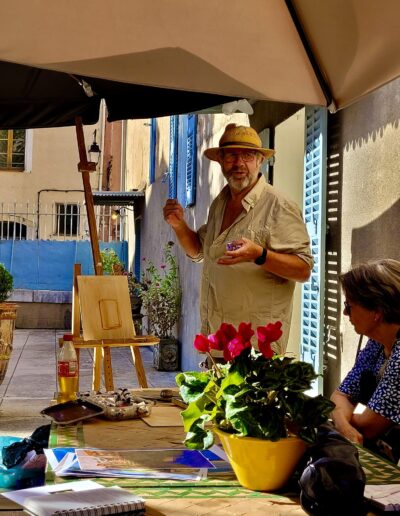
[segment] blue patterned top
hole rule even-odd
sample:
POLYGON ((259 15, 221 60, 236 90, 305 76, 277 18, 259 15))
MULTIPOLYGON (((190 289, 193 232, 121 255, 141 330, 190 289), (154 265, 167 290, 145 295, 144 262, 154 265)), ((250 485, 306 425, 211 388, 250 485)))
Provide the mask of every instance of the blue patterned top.
POLYGON ((365 346, 360 352, 353 367, 341 384, 337 389, 350 397, 349 398, 354 404, 358 403, 360 395, 360 380, 362 371, 370 371, 376 376, 377 386, 368 402, 367 407, 376 413, 392 421, 396 424, 400 424, 400 338, 394 345, 391 354, 385 366, 385 359, 383 346, 370 338, 365 346))

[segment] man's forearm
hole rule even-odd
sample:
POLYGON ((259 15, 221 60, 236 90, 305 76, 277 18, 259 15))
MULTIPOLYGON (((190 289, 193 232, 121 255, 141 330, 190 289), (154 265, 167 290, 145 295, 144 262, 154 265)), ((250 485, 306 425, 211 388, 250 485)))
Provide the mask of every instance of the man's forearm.
POLYGON ((310 276, 311 270, 308 264, 302 259, 295 255, 283 253, 278 253, 268 249, 267 254, 267 258, 265 264, 261 266, 266 270, 281 277, 300 282, 304 282, 308 280, 310 276))
POLYGON ((178 227, 173 227, 174 230, 180 244, 188 256, 194 258, 198 256, 201 250, 201 243, 198 234, 194 231, 184 222, 178 227))

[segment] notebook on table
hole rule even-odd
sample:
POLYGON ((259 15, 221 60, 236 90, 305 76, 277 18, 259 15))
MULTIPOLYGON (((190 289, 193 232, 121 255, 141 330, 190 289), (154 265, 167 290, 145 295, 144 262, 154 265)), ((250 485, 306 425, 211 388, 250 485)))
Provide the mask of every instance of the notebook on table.
POLYGON ((118 514, 145 515, 145 504, 143 499, 120 487, 104 487, 92 481, 80 481, 52 486, 46 486, 4 493, 3 496, 20 504, 31 513, 37 516, 106 516, 110 514, 118 514))

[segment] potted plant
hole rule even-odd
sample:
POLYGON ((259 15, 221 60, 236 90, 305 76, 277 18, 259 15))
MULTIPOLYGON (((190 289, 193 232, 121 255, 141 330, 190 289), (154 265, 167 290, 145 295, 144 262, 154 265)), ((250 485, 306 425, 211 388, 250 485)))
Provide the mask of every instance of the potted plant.
POLYGON ((123 274, 127 276, 128 282, 128 286, 131 304, 132 310, 132 314, 135 315, 140 314, 141 310, 142 302, 141 291, 144 285, 139 281, 138 281, 136 277, 132 272, 127 272, 125 270, 123 274))
POLYGON ((111 248, 106 248, 100 251, 101 260, 104 274, 110 274, 108 275, 117 274, 122 274, 124 268, 122 263, 119 258, 118 254, 111 248))
POLYGON ((113 249, 107 248, 100 252, 102 263, 104 273, 110 275, 123 275, 127 276, 129 293, 131 306, 132 317, 135 327, 136 334, 141 334, 141 317, 142 319, 141 311, 142 301, 140 295, 140 283, 132 272, 126 271, 124 265, 119 258, 118 254, 113 249))
POLYGON ((168 242, 163 249, 164 261, 159 270, 152 261, 146 261, 146 267, 142 275, 142 282, 139 288, 144 310, 147 316, 149 333, 160 338, 160 343, 154 347, 154 366, 159 370, 166 370, 170 371, 177 370, 179 366, 179 355, 178 342, 173 333, 175 326, 179 319, 181 311, 181 300, 182 294, 179 277, 179 270, 176 257, 172 252, 173 242, 168 242))
POLYGON ((254 334, 250 324, 240 323, 238 330, 232 325, 223 323, 215 334, 209 336, 197 335, 193 344, 198 351, 208 354, 213 366, 207 371, 184 372, 177 375, 176 381, 183 399, 188 405, 182 415, 186 436, 185 445, 192 449, 206 449, 214 443, 214 434, 218 435, 240 483, 249 489, 273 491, 283 486, 290 478, 308 443, 312 443, 316 436, 316 428, 327 419, 334 406, 332 402, 322 396, 311 397, 306 394, 317 375, 310 364, 286 356, 274 355, 270 344, 279 339, 282 334, 280 322, 257 327, 258 351, 253 348, 251 340, 254 334), (213 349, 223 351, 226 364, 216 364, 211 355, 213 349))
POLYGON ((13 278, 11 274, 4 265, 0 263, 0 384, 2 383, 5 377, 12 351, 13 347, 13 335, 15 327, 17 305, 13 303, 7 303, 6 301, 10 295, 13 289, 13 278))

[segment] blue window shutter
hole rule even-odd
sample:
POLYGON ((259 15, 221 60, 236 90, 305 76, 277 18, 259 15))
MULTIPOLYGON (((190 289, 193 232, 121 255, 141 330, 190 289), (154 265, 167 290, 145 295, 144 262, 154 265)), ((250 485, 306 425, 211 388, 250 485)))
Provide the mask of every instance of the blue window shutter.
POLYGON ((155 118, 151 118, 150 137, 150 153, 149 176, 149 180, 150 184, 155 182, 156 158, 157 134, 157 122, 155 118))
POLYGON ((197 151, 196 138, 197 117, 194 115, 180 115, 178 123, 177 160, 177 196, 178 200, 182 206, 187 207, 194 204, 195 200, 196 178, 197 151))
POLYGON ((179 118, 177 154, 177 197, 179 202, 182 206, 186 207, 186 157, 187 135, 187 129, 188 115, 180 115, 179 118))
POLYGON ((177 199, 177 178, 178 156, 178 139, 179 119, 180 118, 176 115, 170 117, 170 141, 169 164, 169 194, 168 192, 169 198, 177 199))
POLYGON ((196 200, 197 167, 197 115, 188 115, 187 120, 187 133, 186 156, 186 198, 185 207, 190 206, 195 204, 196 200))
MULTIPOLYGON (((325 256, 326 214, 326 148, 327 118, 326 109, 322 108, 306 107, 305 118, 306 123, 305 132, 306 145, 304 167, 304 191, 303 212, 305 221, 311 241, 311 249, 314 260, 314 267, 309 281, 303 285, 302 292, 301 339, 301 359, 313 365, 316 372, 322 375, 323 369, 323 321, 325 256)), ((313 386, 313 394, 322 393, 322 378, 318 377, 313 386)))

